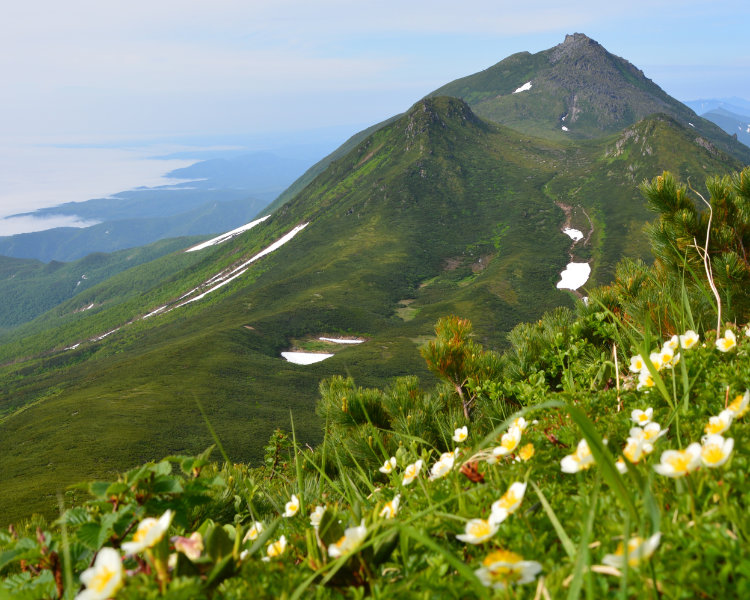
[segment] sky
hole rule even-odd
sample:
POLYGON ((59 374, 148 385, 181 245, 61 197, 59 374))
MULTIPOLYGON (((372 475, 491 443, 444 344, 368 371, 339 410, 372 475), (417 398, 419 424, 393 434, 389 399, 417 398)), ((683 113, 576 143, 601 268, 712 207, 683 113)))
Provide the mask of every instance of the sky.
MULTIPOLYGON (((309 132, 348 126, 351 133, 403 111, 424 95, 451 80, 482 70, 518 51, 539 52, 562 42, 566 33, 583 32, 613 53, 629 60, 670 94, 681 100, 739 96, 750 100, 750 45, 746 33, 750 17, 748 1, 636 0, 606 4, 598 0, 512 0, 429 0, 358 2, 354 0, 65 0, 28 0, 4 5, 0 30, 0 218, 25 201, 27 206, 53 202, 52 195, 21 198, 25 183, 40 182, 40 163, 53 160, 49 146, 108 144, 117 149, 143 150, 144 145, 165 144, 193 136, 309 132), (48 148, 39 152, 36 166, 26 173, 19 155, 11 172, 6 158, 21 147, 48 148), (15 197, 2 188, 8 177, 14 179, 15 197)), ((142 173, 129 175, 121 185, 142 176, 145 183, 169 169, 152 161, 141 161, 142 173)), ((86 191, 64 192, 63 183, 50 176, 47 186, 66 199, 86 191)), ((68 179, 86 180, 85 156, 68 159, 81 171, 68 179)), ((124 170, 129 157, 119 157, 124 170)))

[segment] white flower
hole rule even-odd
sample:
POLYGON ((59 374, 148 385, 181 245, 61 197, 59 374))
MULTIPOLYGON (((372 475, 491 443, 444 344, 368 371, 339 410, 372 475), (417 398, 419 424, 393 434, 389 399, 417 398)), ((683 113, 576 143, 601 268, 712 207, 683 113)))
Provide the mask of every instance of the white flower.
MULTIPOLYGON (((645 442, 652 443, 664 435, 668 432, 668 428, 663 430, 661 428, 660 424, 653 422, 649 422, 644 428, 636 427, 631 428, 629 434, 630 438, 645 442)), ((646 453, 650 453, 650 449, 649 451, 646 453)))
POLYGON ((630 364, 630 368, 629 366, 631 372, 640 373, 645 367, 643 359, 641 354, 631 357, 630 364))
POLYGON ((575 473, 589 468, 595 461, 585 438, 579 441, 576 451, 572 454, 564 457, 561 462, 561 470, 566 473, 575 473))
POLYGON ((455 429, 453 437, 453 441, 460 443, 466 440, 468 436, 468 428, 469 427, 465 426, 460 428, 455 429))
POLYGON ((735 334, 731 330, 727 329, 723 337, 716 340, 715 344, 718 350, 722 352, 726 352, 730 351, 736 347, 736 341, 735 334))
POLYGON ((390 474, 397 465, 397 461, 395 457, 391 457, 385 461, 383 465, 379 469, 380 472, 386 474, 390 474))
POLYGON ((263 557, 261 561, 268 562, 273 558, 281 556, 285 551, 287 545, 287 541, 285 535, 281 535, 279 539, 267 546, 266 551, 267 556, 263 557))
POLYGON ((326 506, 322 505, 317 505, 313 511, 310 515, 310 522, 312 527, 317 531, 319 527, 322 518, 326 510, 326 506))
POLYGON ((498 500, 492 504, 492 511, 494 512, 499 509, 503 509, 512 514, 520 505, 524 497, 527 485, 526 483, 518 482, 513 482, 504 495, 498 500))
POLYGON ((455 455, 452 451, 447 453, 443 453, 440 458, 432 467, 429 479, 432 481, 443 477, 449 473, 453 467, 455 459, 455 455))
POLYGON ((726 409, 732 411, 734 419, 744 416, 748 411, 750 407, 750 390, 748 390, 742 395, 738 394, 726 409))
POLYGON ((660 464, 654 466, 654 470, 661 475, 674 478, 681 477, 697 469, 700 464, 702 447, 697 443, 692 443, 684 450, 668 450, 662 453, 660 460, 660 464))
POLYGON ((75 600, 105 600, 114 596, 118 589, 122 586, 124 573, 119 553, 114 548, 104 547, 99 550, 93 566, 83 571, 80 576, 80 581, 87 588, 76 596, 75 600))
POLYGON ((158 543, 163 537, 170 525, 173 515, 172 511, 168 509, 158 520, 154 518, 145 518, 139 525, 131 541, 122 544, 121 548, 126 556, 130 556, 152 547, 158 543))
POLYGON ((349 553, 355 550, 365 538, 367 533, 364 520, 362 520, 360 526, 351 527, 346 529, 343 536, 336 542, 328 546, 328 553, 331 558, 336 558, 344 554, 349 553))
POLYGON ((285 504, 285 511, 282 516, 288 518, 295 516, 298 511, 299 511, 300 505, 298 497, 294 494, 292 494, 290 501, 285 504))
POLYGON ((684 335, 679 335, 680 346, 684 349, 689 349, 696 345, 699 341, 699 335, 691 330, 687 330, 684 335))
POLYGON ((644 388, 649 388, 654 387, 655 383, 654 379, 650 372, 646 368, 640 372, 638 381, 637 390, 644 388))
POLYGON ((512 422, 511 427, 512 428, 514 427, 519 429, 523 433, 527 429, 529 424, 524 417, 518 417, 512 422))
POLYGON ((404 474, 402 482, 403 485, 410 485, 419 474, 423 465, 423 461, 420 459, 413 463, 408 465, 404 471, 404 474))
POLYGON ((652 362, 654 367, 656 371, 660 371, 663 367, 663 363, 661 355, 661 352, 652 352, 649 356, 650 361, 652 362))
POLYGON ((673 335, 668 341, 663 344, 663 349, 668 348, 674 351, 678 348, 679 344, 679 338, 677 335, 673 335))
POLYGON ((525 561, 517 554, 504 550, 498 550, 488 555, 483 562, 483 566, 475 571, 475 575, 485 586, 500 590, 504 589, 513 584, 523 584, 531 582, 542 569, 541 564, 535 561, 525 561))
POLYGON ((399 506, 400 502, 400 494, 397 494, 391 501, 387 503, 380 512, 379 516, 387 519, 391 519, 395 517, 398 511, 399 506))
POLYGON ((478 518, 469 520, 466 524, 465 529, 465 533, 456 535, 457 539, 466 543, 473 544, 479 544, 486 541, 495 535, 499 527, 499 523, 491 518, 488 520, 478 518))
POLYGON ((623 454, 628 461, 634 464, 638 463, 644 455, 649 454, 653 450, 653 446, 645 441, 642 437, 629 437, 623 450, 623 454))
POLYGON ((627 466, 624 460, 621 457, 616 460, 615 466, 620 474, 624 474, 628 471, 627 466))
POLYGON ((647 425, 651 422, 653 415, 653 407, 648 407, 645 411, 640 409, 634 409, 631 414, 631 420, 639 426, 643 426, 647 425))
POLYGON ((486 462, 492 463, 496 462, 499 457, 503 457, 511 454, 516 448, 520 442, 522 435, 522 430, 520 427, 512 426, 506 433, 502 435, 500 446, 495 447, 493 450, 493 457, 486 462))
MULTIPOLYGON (((635 537, 628 540, 628 551, 627 562, 630 567, 636 567, 641 562, 649 558, 653 553, 659 544, 661 534, 658 532, 645 540, 639 537, 635 537)), ((624 544, 620 543, 615 553, 605 555, 602 561, 603 564, 617 568, 623 568, 625 565, 624 544)))
POLYGON ((255 521, 245 535, 243 539, 243 543, 250 541, 256 541, 264 529, 263 523, 255 521))
POLYGON ((720 435, 707 435, 702 441, 701 456, 701 460, 704 466, 712 468, 718 467, 724 464, 728 459, 733 449, 734 440, 731 438, 725 439, 720 435))
POLYGON ((664 368, 670 369, 679 362, 679 354, 675 354, 673 349, 665 345, 659 355, 659 359, 661 363, 664 368))
POLYGON ((732 423, 734 416, 734 412, 729 409, 725 409, 717 416, 710 417, 708 423, 704 429, 705 433, 709 435, 721 434, 727 431, 732 423))

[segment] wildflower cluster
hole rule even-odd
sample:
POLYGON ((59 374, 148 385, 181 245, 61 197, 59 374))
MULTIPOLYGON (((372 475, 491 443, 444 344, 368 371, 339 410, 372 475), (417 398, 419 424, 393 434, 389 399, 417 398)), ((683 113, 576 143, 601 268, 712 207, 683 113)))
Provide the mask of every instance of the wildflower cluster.
MULTIPOLYGON (((679 350, 689 350, 697 345, 700 339, 698 334, 691 329, 680 335, 675 335, 663 344, 660 350, 653 351, 648 355, 648 360, 656 372, 666 369, 672 369, 679 363, 681 356, 679 350)), ((647 363, 641 355, 634 355, 630 361, 630 371, 638 375, 638 390, 655 386, 652 370, 648 368, 647 363)))
MULTIPOLYGON (((181 457, 184 476, 172 476, 170 464, 149 465, 130 479, 92 487, 96 502, 69 510, 64 517, 77 540, 84 540, 91 553, 80 553, 86 568, 77 565, 80 600, 147 597, 257 598, 270 589, 278 596, 360 597, 374 589, 405 598, 414 590, 440 596, 445 585, 455 597, 493 597, 496 591, 537 581, 536 595, 529 585, 527 597, 566 597, 574 579, 619 577, 616 583, 596 582, 605 597, 620 588, 632 597, 655 577, 658 584, 686 576, 674 566, 719 530, 723 539, 742 538, 742 518, 734 506, 724 509, 747 459, 740 449, 748 434, 741 421, 750 409, 750 391, 740 385, 750 374, 750 364, 741 339, 736 350, 727 355, 717 346, 699 347, 700 336, 688 330, 645 358, 634 356, 629 365, 643 383, 648 361, 676 391, 685 379, 689 386, 667 402, 659 392, 646 396, 630 388, 623 395, 622 412, 613 391, 555 395, 504 420, 502 429, 478 419, 466 425, 457 412, 443 422, 439 443, 429 443, 417 436, 367 426, 369 456, 353 455, 344 442, 331 458, 293 448, 294 461, 274 463, 261 477, 231 464, 201 475, 201 460, 181 457), (357 467, 332 473, 329 462, 340 465, 344 456, 357 467), (724 393, 704 400, 719 381, 724 393), (200 492, 188 501, 185 495, 191 486, 200 492), (653 569, 640 569, 647 560, 653 569)), ((0 531, 0 550, 6 552, 7 537, 0 531)))

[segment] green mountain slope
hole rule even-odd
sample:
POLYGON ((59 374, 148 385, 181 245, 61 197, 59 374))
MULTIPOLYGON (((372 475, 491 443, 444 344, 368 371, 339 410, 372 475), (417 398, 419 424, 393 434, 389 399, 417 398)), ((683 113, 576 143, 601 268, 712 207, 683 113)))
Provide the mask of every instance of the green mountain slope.
MULTIPOLYGON (((94 253, 71 263, 51 262, 46 264, 34 259, 23 259, 0 256, 0 278, 3 282, 0 293, 0 331, 9 329, 31 320, 65 301, 106 280, 120 272, 151 261, 164 255, 188 246, 196 240, 183 238, 171 238, 148 245, 109 254, 94 253)), ((77 310, 88 310, 90 304, 82 304, 77 310)))
POLYGON ((350 374, 362 385, 381 385, 386 378, 413 372, 431 380, 414 348, 430 336, 436 317, 452 312, 473 320, 479 341, 492 348, 506 345, 505 333, 518 322, 536 320, 547 308, 574 303, 574 296, 555 287, 569 258, 592 261, 594 281, 605 281, 620 254, 645 255, 639 227, 649 218, 635 183, 666 168, 698 179, 735 169, 738 163, 712 145, 695 143, 693 132, 670 117, 654 117, 608 138, 577 143, 537 138, 479 119, 462 100, 440 97, 420 101, 405 115, 373 133, 336 161, 264 222, 235 239, 199 251, 175 253, 120 274, 76 297, 75 303, 95 301, 95 310, 74 312, 72 300, 18 329, 0 345, 0 443, 1 510, 12 516, 33 509, 51 510, 55 499, 42 496, 47 491, 174 452, 192 452, 212 443, 197 399, 233 460, 258 461, 274 427, 288 427, 291 410, 299 440, 313 444, 320 436, 320 424, 313 411, 318 380, 336 374, 350 374), (291 348, 320 349, 319 336, 344 335, 367 339, 360 346, 329 346, 335 357, 304 367, 285 362, 278 353, 291 348), (575 244, 561 230, 566 224, 581 229, 589 239, 575 244), (250 263, 251 258, 295 230, 297 234, 274 251, 250 263))

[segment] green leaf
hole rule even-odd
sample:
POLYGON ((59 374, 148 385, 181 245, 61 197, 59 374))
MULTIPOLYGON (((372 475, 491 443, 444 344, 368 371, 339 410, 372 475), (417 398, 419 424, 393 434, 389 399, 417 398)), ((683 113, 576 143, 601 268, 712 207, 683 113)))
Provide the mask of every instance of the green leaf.
POLYGON ((319 536, 326 548, 330 545, 338 541, 344 534, 344 530, 338 520, 337 514, 330 508, 327 507, 321 518, 318 531, 319 536))
POLYGON ((16 561, 34 559, 41 556, 41 550, 36 541, 29 538, 22 538, 18 540, 13 549, 0 553, 0 571, 9 564, 16 561))
POLYGON ((205 538, 205 544, 206 554, 212 558, 216 563, 224 557, 232 554, 234 543, 225 529, 222 526, 216 525, 213 528, 209 529, 205 538))

